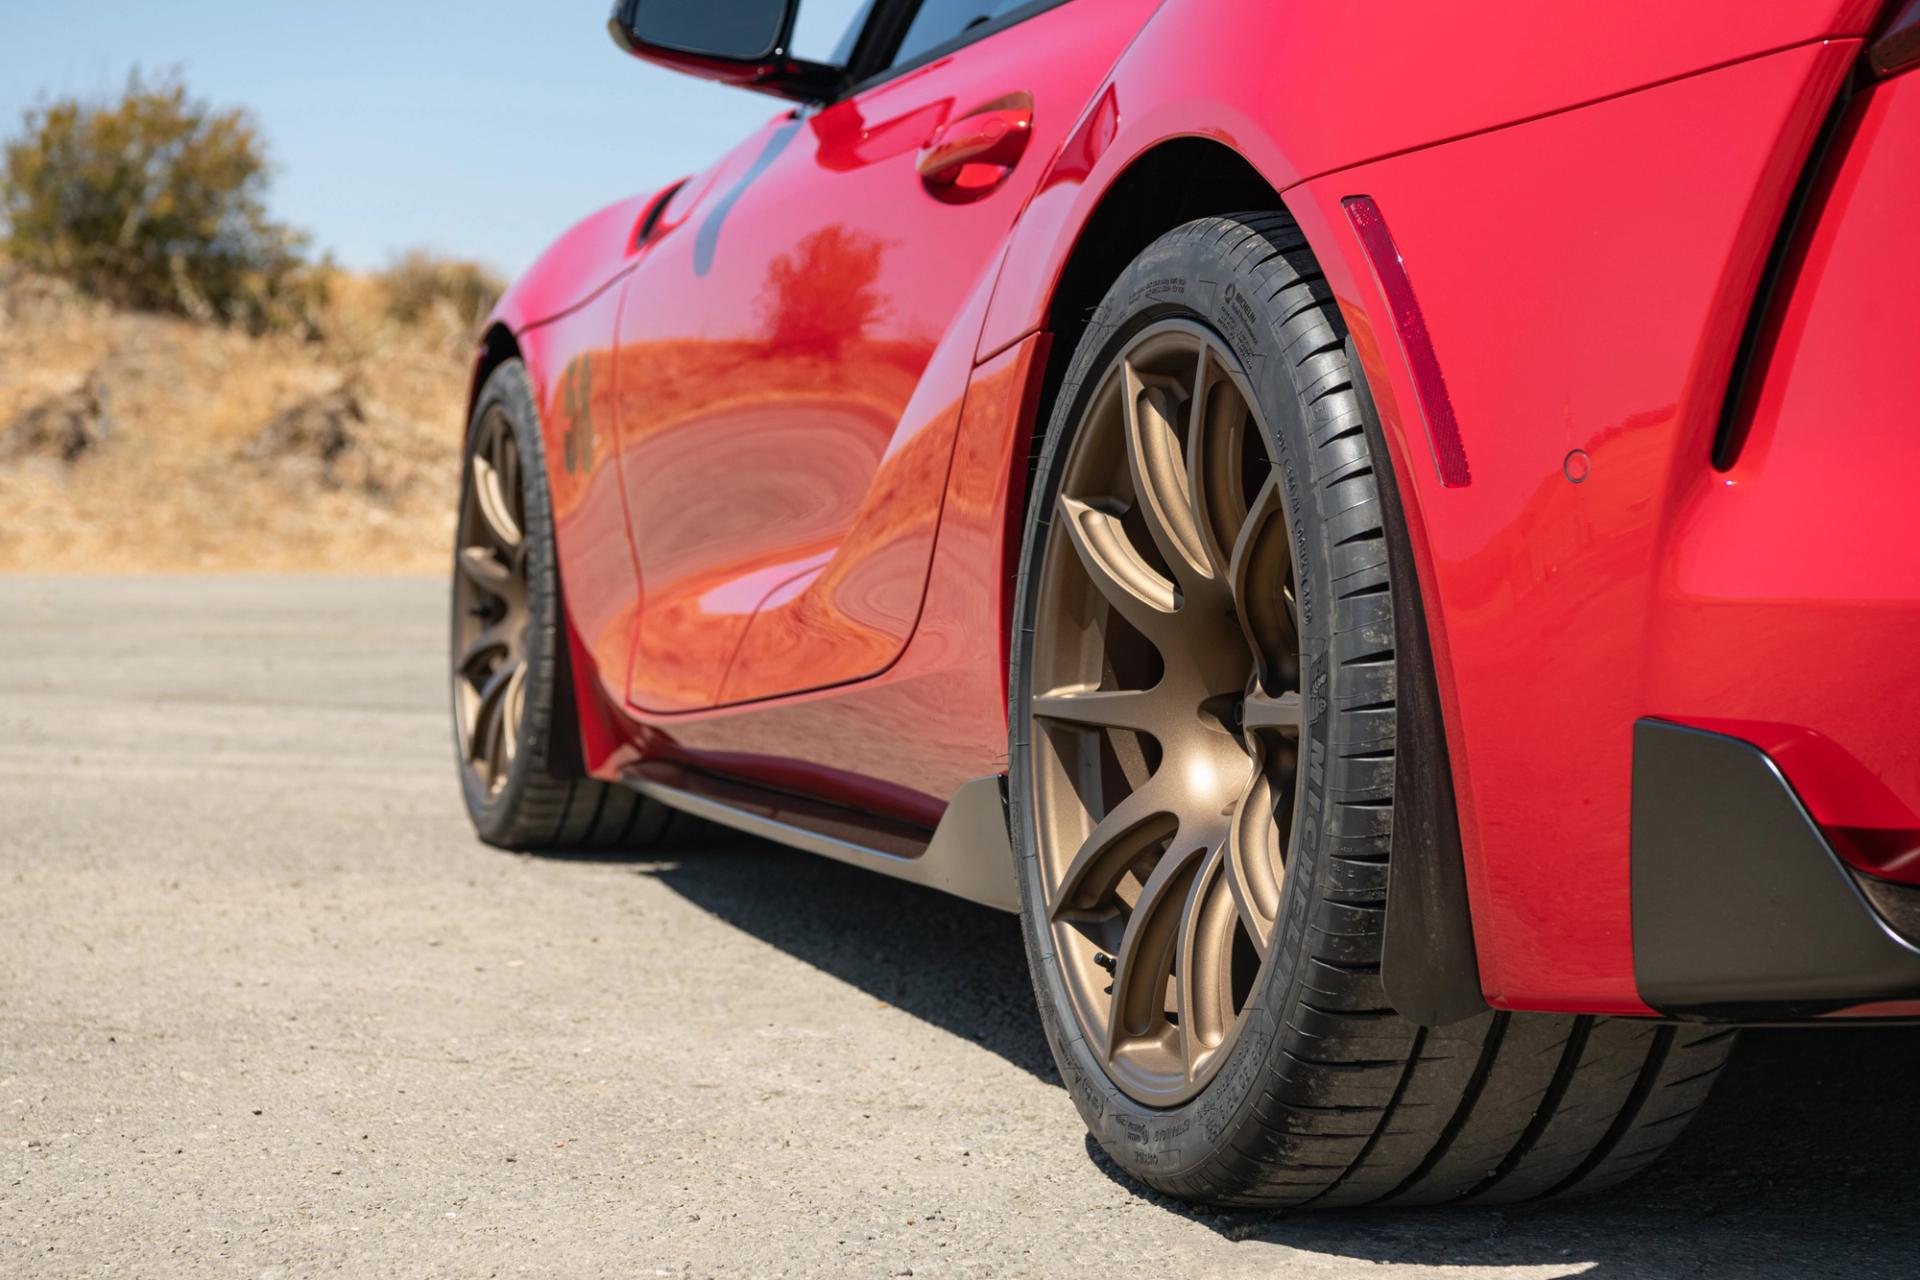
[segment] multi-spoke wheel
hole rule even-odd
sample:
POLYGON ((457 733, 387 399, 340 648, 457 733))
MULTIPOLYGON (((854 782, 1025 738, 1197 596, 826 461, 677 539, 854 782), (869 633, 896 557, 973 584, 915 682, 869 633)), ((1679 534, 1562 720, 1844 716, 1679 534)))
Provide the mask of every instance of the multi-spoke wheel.
POLYGON ((591 849, 635 847, 656 841, 679 825, 670 811, 630 790, 585 776, 581 763, 561 613, 558 573, 539 423, 526 371, 519 360, 508 360, 492 372, 476 400, 469 427, 458 520, 452 591, 452 701, 460 776, 466 806, 481 838, 493 844, 523 849, 591 849))
POLYGON ((1731 1033, 1678 1031, 1628 1019, 1481 1013, 1444 1027, 1417 1026, 1395 1013, 1379 978, 1390 858, 1459 857, 1435 832, 1452 811, 1413 810, 1415 841, 1395 845, 1396 768, 1448 770, 1429 664, 1422 624, 1384 440, 1365 412, 1341 315, 1297 227, 1282 213, 1203 219, 1162 236, 1119 276, 1077 342, 1039 452, 1022 553, 1009 684, 1009 796, 1026 938, 1044 1025, 1067 1087, 1095 1138, 1130 1173, 1175 1195, 1238 1204, 1495 1201, 1606 1187, 1640 1168, 1680 1130, 1726 1056, 1731 1033))
POLYGON ((469 454, 470 477, 463 494, 458 529, 454 586, 454 709, 463 766, 475 773, 475 783, 491 796, 504 785, 517 750, 526 692, 528 608, 526 505, 518 442, 504 406, 494 405, 479 422, 469 454))
POLYGON ((1208 329, 1188 319, 1167 319, 1136 333, 1107 368, 1067 453, 1037 591, 1030 694, 1037 838, 1049 927, 1077 1019, 1115 1083, 1144 1103, 1178 1103, 1206 1083, 1229 1047, 1274 930, 1297 779, 1301 722, 1300 669, 1285 506, 1269 443, 1239 359, 1208 329))

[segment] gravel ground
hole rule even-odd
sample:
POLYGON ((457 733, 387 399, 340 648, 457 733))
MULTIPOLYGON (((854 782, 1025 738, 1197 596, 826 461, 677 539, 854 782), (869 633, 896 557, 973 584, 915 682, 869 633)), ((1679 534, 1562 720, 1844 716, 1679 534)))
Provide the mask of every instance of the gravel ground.
POLYGON ((0 579, 0 1112, 0 1275, 665 1275, 1920 1276, 1920 1120, 1908 1099, 1920 1036, 1905 1030, 1752 1033, 1699 1122, 1659 1170, 1612 1198, 1539 1209, 1266 1215, 1196 1213, 1132 1187, 1091 1146, 1051 1071, 1011 918, 817 859, 730 838, 619 860, 517 857, 473 842, 454 788, 440 674, 444 596, 432 580, 324 578, 0 579))

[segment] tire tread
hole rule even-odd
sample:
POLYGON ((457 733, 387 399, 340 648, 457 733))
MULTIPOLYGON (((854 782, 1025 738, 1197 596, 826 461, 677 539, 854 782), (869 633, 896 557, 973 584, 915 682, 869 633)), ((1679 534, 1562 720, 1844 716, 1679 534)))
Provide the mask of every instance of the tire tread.
MULTIPOLYGON (((1446 1027, 1417 1027, 1392 1011, 1380 979, 1397 747, 1393 604, 1375 443, 1362 415, 1337 304, 1293 218, 1279 210, 1204 218, 1170 232, 1141 255, 1135 266, 1185 253, 1221 262, 1244 298, 1264 300, 1273 349, 1283 353, 1307 440, 1300 466, 1331 548, 1326 601, 1333 637, 1325 658, 1334 716, 1325 763, 1325 856, 1307 910, 1305 935, 1262 1068, 1264 1077, 1207 1157, 1175 1174, 1133 1160, 1127 1146, 1094 1129, 1118 1163, 1164 1192, 1201 1202, 1249 1206, 1490 1203, 1599 1191, 1631 1176, 1663 1150, 1698 1108, 1736 1039, 1730 1031, 1701 1034, 1635 1019, 1490 1011, 1446 1027)), ((1046 475, 1072 433, 1065 414, 1118 323, 1128 272, 1099 307, 1061 388, 1035 474, 1046 475)), ((1035 975, 1055 1051, 1073 1038, 1035 975)), ((1092 1124, 1119 1096, 1075 1097, 1092 1124)), ((1062 1064, 1070 1084, 1084 1088, 1085 1071, 1062 1064)))
POLYGON ((463 766, 463 793, 479 837, 488 844, 525 852, 597 852, 644 847, 687 829, 688 823, 661 803, 623 786, 583 775, 571 759, 578 731, 566 647, 560 581, 539 420, 528 374, 520 359, 509 359, 493 370, 475 402, 469 429, 470 440, 485 413, 502 408, 512 421, 523 464, 528 570, 529 652, 525 717, 520 736, 521 745, 505 784, 492 796, 478 795, 463 766))

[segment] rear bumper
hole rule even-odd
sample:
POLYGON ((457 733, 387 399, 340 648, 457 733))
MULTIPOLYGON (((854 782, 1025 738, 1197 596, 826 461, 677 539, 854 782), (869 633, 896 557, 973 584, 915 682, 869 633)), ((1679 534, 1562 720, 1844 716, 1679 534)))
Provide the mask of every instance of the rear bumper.
POLYGON ((1768 753, 1742 738, 1644 718, 1635 725, 1631 833, 1632 937, 1636 981, 1643 1001, 1663 1015, 1696 1020, 1756 1022, 1795 1021, 1834 1015, 1920 1017, 1920 887, 1867 877, 1847 866, 1768 753))

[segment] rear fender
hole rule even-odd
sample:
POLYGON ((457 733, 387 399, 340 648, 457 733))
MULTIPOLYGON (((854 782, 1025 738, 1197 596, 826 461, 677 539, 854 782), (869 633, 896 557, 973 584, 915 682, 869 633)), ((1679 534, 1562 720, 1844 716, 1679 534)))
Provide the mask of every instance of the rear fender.
POLYGON ((1865 29, 1872 5, 1786 4, 1751 23, 1710 7, 1643 3, 1554 11, 1561 41, 1545 60, 1516 43, 1541 23, 1531 5, 1463 39, 1456 17, 1415 4, 1351 7, 1310 19, 1326 28, 1252 58, 1243 46, 1265 5, 1168 0, 1090 104, 1017 224, 982 334, 982 355, 1047 326, 1057 281, 1103 196, 1137 159, 1172 137, 1206 136, 1235 149, 1276 188, 1305 231, 1346 317, 1377 407, 1408 520, 1453 769, 1474 943, 1486 998, 1498 1007, 1645 1015, 1633 975, 1628 874, 1631 726, 1639 713, 1647 575, 1665 499, 1702 469, 1744 314, 1795 178, 1858 41, 1818 42, 1829 30, 1865 29), (1443 489, 1391 316, 1341 205, 1354 194, 1375 195, 1406 256, 1474 463, 1472 487, 1443 489), (1459 52, 1441 67, 1395 66, 1369 82, 1395 88, 1354 105, 1319 68, 1363 62, 1359 12, 1371 23, 1381 12, 1434 39, 1391 42, 1390 60, 1410 46, 1459 52), (1570 451, 1583 449, 1597 480, 1577 487, 1563 471, 1570 451), (1660 279, 1659 308, 1622 280, 1660 279), (1407 90, 1438 104, 1433 112, 1406 110, 1407 90))
POLYGON ((1867 33, 1881 0, 1784 0, 1756 6, 1745 0, 1630 0, 1544 9, 1532 0, 1484 0, 1469 11, 1424 0, 1372 0, 1364 5, 1299 5, 1276 21, 1273 0, 1165 0, 1087 105, 1012 232, 1010 248, 980 341, 982 357, 1045 325, 1050 300, 1082 231, 1118 176, 1156 145, 1176 137, 1209 137, 1239 152, 1279 190, 1332 171, 1538 117, 1806 41, 1867 33), (1368 69, 1358 84, 1350 70, 1368 69))

